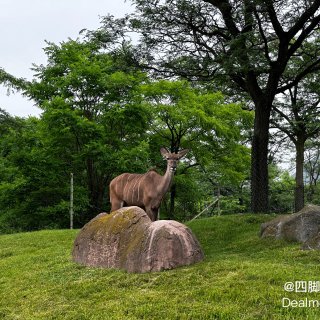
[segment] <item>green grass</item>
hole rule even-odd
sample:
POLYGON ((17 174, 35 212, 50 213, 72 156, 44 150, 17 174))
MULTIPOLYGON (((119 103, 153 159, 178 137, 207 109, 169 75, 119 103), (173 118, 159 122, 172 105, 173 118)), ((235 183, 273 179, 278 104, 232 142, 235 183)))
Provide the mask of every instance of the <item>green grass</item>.
POLYGON ((217 217, 194 221, 188 224, 199 240, 205 252, 205 261, 191 266, 159 273, 139 274, 129 274, 122 271, 83 267, 73 263, 71 259, 71 251, 74 239, 78 231, 62 230, 43 231, 0 236, 0 319, 33 319, 104 319, 259 319, 320 319, 320 308, 282 308, 282 297, 299 300, 307 298, 320 301, 320 293, 286 293, 283 288, 286 281, 320 281, 320 253, 316 251, 301 251, 299 244, 287 243, 270 239, 259 239, 258 235, 261 223, 272 218, 270 216, 234 215, 217 217))

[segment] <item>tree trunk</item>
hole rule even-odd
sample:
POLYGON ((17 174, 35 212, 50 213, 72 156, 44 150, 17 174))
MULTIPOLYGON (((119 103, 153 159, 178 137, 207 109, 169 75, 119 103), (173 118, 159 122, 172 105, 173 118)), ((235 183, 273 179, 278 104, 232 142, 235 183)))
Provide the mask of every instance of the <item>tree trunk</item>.
POLYGON ((297 140, 297 141, 295 145, 296 149, 296 165, 295 186, 295 200, 294 198, 295 205, 294 207, 296 212, 300 211, 304 206, 304 182, 303 178, 304 162, 304 138, 299 136, 298 135, 297 140))
POLYGON ((174 218, 175 199, 176 193, 176 187, 175 183, 173 183, 170 190, 170 205, 168 215, 168 219, 171 220, 174 218))
POLYGON ((218 216, 222 215, 221 214, 220 201, 221 194, 220 185, 218 185, 217 190, 217 206, 218 216))
POLYGON ((307 201, 311 203, 313 202, 315 193, 315 186, 311 183, 310 182, 309 189, 307 195, 307 201))
POLYGON ((252 143, 251 168, 251 208, 254 213, 267 213, 269 208, 268 193, 269 190, 268 185, 268 151, 269 131, 269 127, 271 107, 272 104, 263 99, 255 104, 255 112, 254 129, 252 143))
POLYGON ((103 200, 105 188, 104 181, 104 179, 96 174, 94 163, 95 162, 91 159, 87 159, 87 179, 88 183, 89 201, 89 207, 90 205, 88 212, 87 219, 91 219, 102 211, 103 211, 103 200))

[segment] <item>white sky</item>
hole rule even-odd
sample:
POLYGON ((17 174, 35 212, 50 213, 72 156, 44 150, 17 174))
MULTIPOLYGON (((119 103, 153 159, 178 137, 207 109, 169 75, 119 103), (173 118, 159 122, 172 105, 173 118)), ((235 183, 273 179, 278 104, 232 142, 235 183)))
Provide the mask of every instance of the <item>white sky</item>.
MULTIPOLYGON (((0 37, 1 41, 0 62, 0 67, 14 76, 26 78, 31 81, 33 74, 30 69, 33 63, 38 64, 46 64, 46 57, 42 50, 46 45, 45 40, 56 43, 62 42, 70 38, 74 39, 78 37, 79 31, 85 28, 90 30, 94 30, 98 28, 100 23, 100 17, 111 14, 117 17, 121 17, 134 10, 129 1, 121 0, 8 0, 1 0, 0 23, 0 37)), ((7 95, 7 89, 0 86, 0 108, 4 109, 12 115, 24 117, 31 115, 39 115, 41 110, 33 106, 33 101, 29 101, 18 93, 7 95)))

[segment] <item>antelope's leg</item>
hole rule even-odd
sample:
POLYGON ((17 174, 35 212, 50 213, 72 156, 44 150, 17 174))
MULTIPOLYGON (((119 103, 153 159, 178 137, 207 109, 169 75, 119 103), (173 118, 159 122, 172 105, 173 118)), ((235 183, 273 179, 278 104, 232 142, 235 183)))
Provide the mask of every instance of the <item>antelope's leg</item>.
POLYGON ((147 207, 146 208, 146 212, 152 222, 158 220, 158 214, 159 210, 158 208, 154 208, 149 206, 147 207))
POLYGON ((153 219, 153 213, 151 207, 152 206, 146 206, 145 209, 146 212, 151 221, 155 221, 153 219))
POLYGON ((124 202, 123 201, 116 198, 113 198, 111 201, 111 212, 115 211, 123 207, 124 202))
POLYGON ((152 208, 152 211, 153 219, 150 220, 155 221, 157 221, 159 219, 159 215, 160 209, 158 208, 152 208))

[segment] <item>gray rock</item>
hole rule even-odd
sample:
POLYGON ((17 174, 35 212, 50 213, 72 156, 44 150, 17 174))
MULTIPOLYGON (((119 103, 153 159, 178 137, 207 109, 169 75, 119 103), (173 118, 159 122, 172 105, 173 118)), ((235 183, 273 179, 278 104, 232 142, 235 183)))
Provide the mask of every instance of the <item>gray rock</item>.
POLYGON ((295 241, 303 243, 303 248, 305 249, 320 248, 319 242, 320 238, 320 207, 313 205, 308 205, 300 211, 296 213, 287 215, 280 216, 268 222, 262 224, 261 227, 260 236, 263 238, 269 237, 273 237, 279 239, 283 239, 289 241, 295 241))
POLYGON ((195 263, 204 259, 204 255, 197 240, 189 228, 182 224, 171 220, 163 220, 152 222, 144 210, 138 207, 126 207, 109 214, 103 213, 94 218, 83 227, 75 240, 72 255, 75 262, 88 266, 122 269, 132 272, 139 273, 166 270, 195 263))

